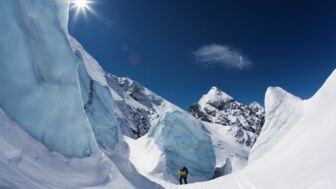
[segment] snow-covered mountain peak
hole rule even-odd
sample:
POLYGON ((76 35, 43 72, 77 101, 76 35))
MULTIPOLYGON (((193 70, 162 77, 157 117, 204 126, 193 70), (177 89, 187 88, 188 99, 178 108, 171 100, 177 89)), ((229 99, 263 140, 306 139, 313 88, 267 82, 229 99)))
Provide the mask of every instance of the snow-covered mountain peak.
POLYGON ((260 105, 261 104, 256 101, 252 101, 254 102, 250 103, 249 107, 252 108, 264 108, 260 105))
POLYGON ((237 101, 232 97, 216 87, 212 87, 208 93, 202 96, 202 97, 198 102, 193 104, 189 109, 189 112, 195 117, 203 121, 214 123, 225 126, 229 126, 232 127, 232 134, 236 137, 238 142, 245 145, 250 146, 254 143, 263 125, 264 121, 264 116, 265 112, 263 107, 259 103, 255 102, 248 106, 241 103, 237 101))
POLYGON ((163 106, 163 104, 165 100, 161 97, 148 89, 138 82, 126 77, 118 77, 111 74, 107 74, 106 76, 109 83, 112 88, 115 89, 118 94, 122 96, 128 95, 130 97, 134 100, 145 106, 152 108, 156 106, 163 106), (123 92, 126 94, 121 94, 123 92))
POLYGON ((165 112, 169 109, 173 108, 177 109, 177 107, 166 100, 145 87, 140 83, 129 78, 125 77, 118 77, 111 74, 106 74, 106 78, 109 86, 113 93, 113 98, 116 104, 116 111, 118 115, 118 122, 122 129, 124 134, 132 138, 138 138, 146 134, 156 120, 165 112))
POLYGON ((219 88, 214 86, 209 90, 207 94, 203 95, 201 99, 200 99, 198 103, 202 105, 209 104, 211 105, 219 108, 223 103, 234 100, 231 96, 224 92, 220 89, 219 88))
POLYGON ((228 98, 233 99, 232 97, 223 91, 219 88, 215 86, 213 86, 209 91, 207 94, 207 95, 218 96, 225 98, 228 98))
POLYGON ((263 106, 258 103, 258 102, 255 101, 251 103, 248 107, 257 115, 261 117, 264 116, 265 112, 265 110, 263 106))

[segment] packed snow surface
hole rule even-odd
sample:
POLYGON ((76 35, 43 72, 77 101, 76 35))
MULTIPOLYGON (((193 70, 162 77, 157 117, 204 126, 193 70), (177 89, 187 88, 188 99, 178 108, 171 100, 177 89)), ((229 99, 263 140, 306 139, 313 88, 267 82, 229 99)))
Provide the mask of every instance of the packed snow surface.
POLYGON ((235 137, 231 135, 232 128, 229 126, 224 126, 216 124, 206 122, 202 122, 205 127, 209 132, 212 140, 215 151, 216 157, 216 167, 220 167, 224 166, 227 162, 228 158, 229 159, 232 169, 228 174, 235 171, 239 170, 243 168, 247 165, 248 156, 249 154, 250 148, 244 145, 237 143, 235 137))

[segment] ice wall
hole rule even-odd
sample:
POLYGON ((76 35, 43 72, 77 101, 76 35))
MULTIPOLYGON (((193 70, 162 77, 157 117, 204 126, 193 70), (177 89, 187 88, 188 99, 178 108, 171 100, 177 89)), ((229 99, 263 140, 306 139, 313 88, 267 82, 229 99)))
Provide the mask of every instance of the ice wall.
POLYGON ((87 156, 98 150, 97 145, 89 122, 84 112, 75 57, 73 53, 68 40, 66 27, 68 15, 68 1, 64 0, 51 0, 47 1, 35 0, 0 0, 0 55, 1 59, 0 70, 0 106, 12 118, 32 136, 43 143, 50 150, 56 151, 68 156, 76 156, 80 157, 87 156))
POLYGON ((104 149, 110 150, 114 150, 121 136, 119 133, 119 129, 117 123, 114 110, 115 105, 112 96, 110 89, 107 84, 105 77, 105 73, 96 60, 91 57, 75 39, 71 37, 70 41, 76 57, 76 61, 78 65, 78 71, 83 104, 84 104, 84 109, 92 127, 96 139, 99 146, 104 149))
POLYGON ((165 171, 169 174, 176 176, 181 166, 186 166, 189 170, 189 174, 192 176, 210 179, 213 175, 216 162, 215 154, 211 139, 206 129, 194 118, 186 113, 175 110, 166 112, 159 120, 158 123, 149 130, 148 137, 153 139, 163 154, 164 158, 157 166, 156 171, 160 172, 165 171))

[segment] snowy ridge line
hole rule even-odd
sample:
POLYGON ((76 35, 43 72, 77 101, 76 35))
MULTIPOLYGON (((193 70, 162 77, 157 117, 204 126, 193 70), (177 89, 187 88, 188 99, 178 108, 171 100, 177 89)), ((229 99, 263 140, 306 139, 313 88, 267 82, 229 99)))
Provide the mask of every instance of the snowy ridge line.
POLYGON ((299 122, 301 118, 304 113, 304 101, 298 97, 295 96, 287 92, 283 89, 279 87, 269 87, 266 92, 265 98, 266 116, 266 121, 262 131, 264 134, 259 137, 255 145, 251 150, 249 158, 249 163, 253 163, 254 161, 258 159, 271 150, 275 144, 281 140, 283 136, 291 130, 291 126, 299 122), (273 129, 276 127, 278 129, 273 129))
POLYGON ((336 123, 333 121, 336 116, 336 106, 335 102, 336 94, 336 70, 334 70, 323 85, 310 99, 302 100, 288 93, 280 88, 269 88, 266 97, 266 122, 258 140, 254 147, 251 156, 256 158, 246 167, 239 172, 214 180, 202 183, 198 183, 180 188, 187 188, 200 189, 205 187, 212 188, 218 188, 224 186, 231 189, 240 189, 249 188, 267 189, 271 188, 278 189, 288 188, 303 189, 332 189, 336 184, 335 178, 336 173, 334 168, 336 164, 334 160, 336 156, 334 149, 336 129, 336 123))

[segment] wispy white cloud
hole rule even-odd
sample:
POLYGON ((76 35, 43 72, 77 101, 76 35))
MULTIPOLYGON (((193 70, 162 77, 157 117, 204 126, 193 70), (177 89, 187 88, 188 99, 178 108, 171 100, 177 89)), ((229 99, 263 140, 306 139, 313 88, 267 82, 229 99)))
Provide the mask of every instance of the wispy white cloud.
POLYGON ((194 56, 197 63, 204 67, 215 67, 219 66, 228 68, 239 69, 241 70, 250 66, 254 63, 250 60, 239 51, 234 49, 227 46, 220 45, 216 44, 212 44, 210 45, 206 45, 198 49, 197 51, 193 52, 193 56, 194 56))

